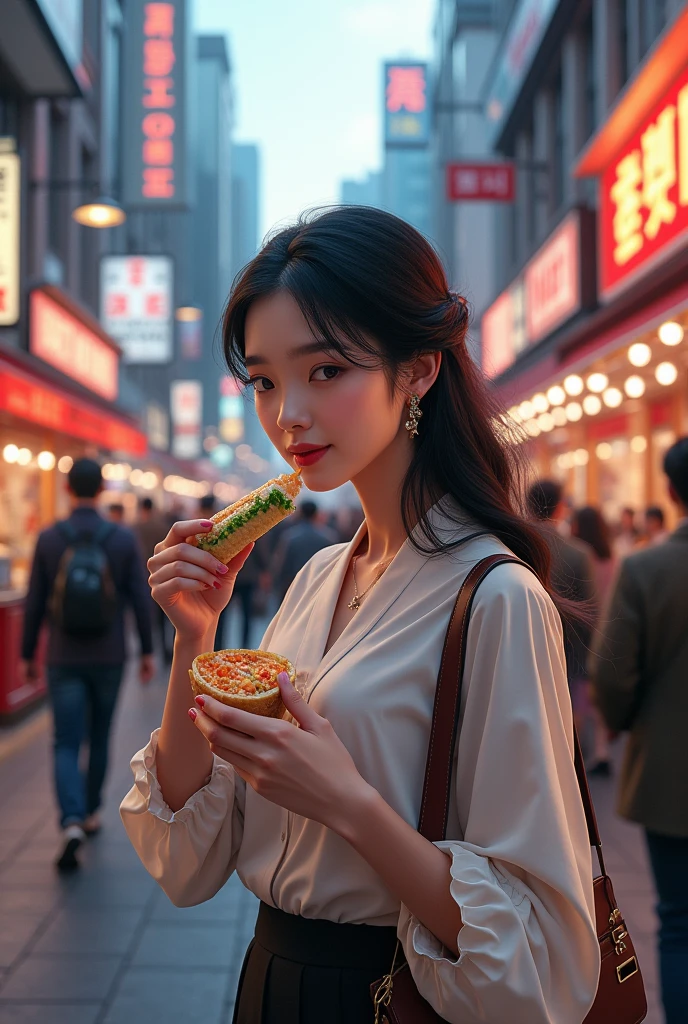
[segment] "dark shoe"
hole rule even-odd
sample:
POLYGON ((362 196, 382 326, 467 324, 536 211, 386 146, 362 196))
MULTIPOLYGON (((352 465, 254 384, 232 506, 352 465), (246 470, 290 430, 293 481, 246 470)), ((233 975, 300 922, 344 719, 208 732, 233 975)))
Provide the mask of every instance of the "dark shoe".
POLYGON ((612 766, 610 760, 600 760, 592 768, 587 771, 587 775, 590 777, 601 777, 608 778, 612 776, 612 766))
POLYGON ((79 862, 76 856, 78 849, 86 839, 86 835, 83 829, 78 824, 73 824, 66 827, 63 831, 63 847, 59 857, 56 861, 56 866, 59 871, 67 873, 73 871, 79 867, 79 862))

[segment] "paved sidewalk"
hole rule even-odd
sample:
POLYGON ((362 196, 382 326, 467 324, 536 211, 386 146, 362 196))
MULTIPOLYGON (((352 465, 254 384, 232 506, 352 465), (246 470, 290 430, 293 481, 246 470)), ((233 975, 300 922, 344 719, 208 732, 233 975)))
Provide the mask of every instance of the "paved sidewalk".
MULTIPOLYGON (((229 1024, 240 965, 253 928, 258 901, 234 877, 214 899, 196 908, 175 909, 142 868, 123 831, 117 811, 118 801, 132 782, 127 760, 159 722, 165 686, 161 679, 144 690, 129 671, 116 726, 104 832, 83 850, 83 867, 76 877, 59 878, 52 865, 58 838, 51 792, 47 716, 40 714, 9 737, 0 738, 0 1024, 147 1024, 160 1017, 168 1024, 229 1024)), ((653 892, 640 831, 616 819, 613 813, 614 780, 595 780, 594 792, 608 863, 619 901, 631 929, 646 980, 650 1005, 647 1024, 663 1024, 658 1004, 654 944, 653 892)))

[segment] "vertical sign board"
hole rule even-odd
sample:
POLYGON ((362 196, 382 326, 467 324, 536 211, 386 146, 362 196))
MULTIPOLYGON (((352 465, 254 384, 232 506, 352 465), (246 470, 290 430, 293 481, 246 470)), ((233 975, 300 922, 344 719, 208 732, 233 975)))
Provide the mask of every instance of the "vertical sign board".
POLYGON ((168 364, 173 358, 173 302, 174 268, 171 256, 127 256, 113 255, 102 257, 100 272, 100 320, 105 330, 115 339, 122 350, 124 362, 130 364, 168 364))
POLYGON ((167 0, 163 3, 144 0, 128 0, 125 24, 125 91, 123 145, 123 205, 128 208, 153 209, 180 209, 189 205, 188 145, 188 92, 189 62, 187 58, 189 39, 187 0, 167 0))
POLYGON ((424 63, 401 63, 397 62, 384 64, 384 105, 385 146, 425 147, 429 144, 431 122, 428 89, 428 65, 424 63))
POLYGON ((599 240, 600 295, 606 301, 630 285, 651 268, 688 243, 688 66, 674 83, 672 87, 628 140, 601 177, 599 213, 600 234, 599 240))
POLYGON ((19 320, 20 306, 20 165, 18 154, 11 152, 2 152, 0 156, 0 325, 5 326, 16 324, 19 320))
POLYGON ((176 380, 171 383, 170 406, 173 431, 172 440, 172 454, 179 458, 192 459, 201 456, 201 435, 203 394, 201 381, 196 380, 176 380))

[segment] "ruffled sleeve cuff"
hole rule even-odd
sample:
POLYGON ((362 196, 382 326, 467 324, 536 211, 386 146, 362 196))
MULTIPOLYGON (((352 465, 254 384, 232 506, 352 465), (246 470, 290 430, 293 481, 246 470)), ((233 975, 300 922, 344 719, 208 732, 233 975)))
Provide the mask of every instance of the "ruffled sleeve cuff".
POLYGON ((190 906, 209 900, 223 885, 235 867, 243 832, 243 800, 245 793, 243 781, 236 776, 232 767, 216 757, 208 781, 175 813, 165 801, 157 778, 156 763, 158 734, 155 730, 148 745, 136 754, 131 762, 135 783, 120 805, 120 813, 125 829, 145 868, 160 885, 175 905, 190 906))
POLYGON ((599 965, 597 948, 590 947, 590 979, 582 966, 577 979, 569 976, 569 986, 563 986, 559 972, 570 953, 572 963, 580 949, 559 922, 548 916, 540 921, 525 886, 501 865, 457 842, 435 843, 450 856, 450 894, 461 909, 462 925, 457 938, 458 958, 448 949, 402 905, 398 933, 418 991, 445 1020, 459 1024, 501 1024, 507 1019, 513 1024, 579 1024, 590 1004, 590 987, 599 965), (557 949, 563 959, 561 964, 551 960, 551 949, 557 949))
POLYGON ((147 810, 161 820, 167 822, 188 820, 197 808, 210 798, 211 800, 226 799, 228 790, 232 791, 235 777, 233 769, 214 754, 212 769, 202 788, 195 792, 177 812, 173 812, 164 799, 157 777, 157 754, 160 729, 156 729, 152 733, 148 744, 134 755, 130 763, 134 778, 134 785, 147 810))

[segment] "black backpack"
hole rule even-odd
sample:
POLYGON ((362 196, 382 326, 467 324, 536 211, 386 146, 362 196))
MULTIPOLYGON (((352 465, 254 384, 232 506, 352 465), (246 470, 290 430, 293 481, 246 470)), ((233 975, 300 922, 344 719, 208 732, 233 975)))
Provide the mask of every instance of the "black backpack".
POLYGON ((65 633, 75 636, 94 637, 105 634, 113 624, 117 613, 117 595, 103 543, 115 528, 114 523, 102 522, 94 533, 77 531, 68 520, 55 524, 69 544, 61 558, 50 601, 51 621, 65 633))

